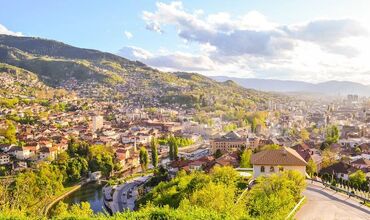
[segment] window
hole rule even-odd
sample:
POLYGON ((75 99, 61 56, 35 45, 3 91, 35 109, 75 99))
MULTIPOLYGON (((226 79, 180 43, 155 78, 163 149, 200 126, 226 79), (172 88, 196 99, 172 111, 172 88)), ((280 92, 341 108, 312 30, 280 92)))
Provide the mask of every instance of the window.
POLYGON ((265 172, 265 167, 263 166, 261 166, 261 171, 262 173, 265 172))
POLYGON ((275 170, 273 166, 270 167, 270 172, 275 172, 275 170))
POLYGON ((285 170, 284 169, 283 167, 279 167, 279 171, 281 172, 285 170))

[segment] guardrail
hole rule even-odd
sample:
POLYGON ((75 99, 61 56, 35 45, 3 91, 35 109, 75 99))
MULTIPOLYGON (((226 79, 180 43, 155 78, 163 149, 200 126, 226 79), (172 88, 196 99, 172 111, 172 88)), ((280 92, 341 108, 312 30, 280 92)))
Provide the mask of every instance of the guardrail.
POLYGON ((337 187, 325 182, 309 178, 306 179, 310 180, 314 182, 317 182, 322 184, 326 187, 328 187, 336 191, 337 191, 347 194, 350 198, 351 196, 368 203, 370 202, 370 199, 357 195, 351 192, 337 187))

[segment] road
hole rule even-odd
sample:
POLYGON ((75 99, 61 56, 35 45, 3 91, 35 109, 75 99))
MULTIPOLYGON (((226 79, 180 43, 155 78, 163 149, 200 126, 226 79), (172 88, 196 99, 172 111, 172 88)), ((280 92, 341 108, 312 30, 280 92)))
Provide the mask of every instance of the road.
POLYGON ((299 220, 355 220, 370 219, 370 208, 360 204, 357 200, 350 198, 347 196, 329 189, 325 189, 321 184, 317 183, 312 184, 310 182, 303 194, 305 195, 307 199, 305 203, 297 213, 295 218, 299 220))
POLYGON ((137 198, 138 195, 137 188, 140 184, 148 180, 150 176, 145 176, 143 177, 139 177, 132 180, 124 184, 118 186, 115 191, 113 196, 113 200, 112 203, 114 208, 112 210, 113 213, 123 211, 127 209, 134 210, 135 206, 135 202, 137 198), (131 191, 131 196, 129 196, 129 191, 131 191))

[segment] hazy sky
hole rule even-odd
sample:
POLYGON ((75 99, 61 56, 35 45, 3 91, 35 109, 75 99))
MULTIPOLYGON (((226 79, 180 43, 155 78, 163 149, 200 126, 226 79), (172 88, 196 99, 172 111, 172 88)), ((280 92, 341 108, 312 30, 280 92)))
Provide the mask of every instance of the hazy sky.
POLYGON ((349 80, 370 84, 370 1, 364 0, 250 0, 206 0, 168 1, 136 0, 117 1, 85 0, 66 0, 62 1, 38 0, 29 1, 14 0, 10 1, 0 0, 0 34, 9 34, 40 37, 58 40, 78 47, 93 48, 118 54, 131 59, 135 59, 162 70, 177 71, 177 70, 198 72, 207 75, 213 75, 300 80, 315 82, 330 80, 349 80))

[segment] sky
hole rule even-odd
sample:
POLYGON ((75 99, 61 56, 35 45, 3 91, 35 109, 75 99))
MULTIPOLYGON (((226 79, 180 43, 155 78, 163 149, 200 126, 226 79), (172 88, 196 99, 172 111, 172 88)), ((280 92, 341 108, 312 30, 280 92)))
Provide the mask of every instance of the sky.
POLYGON ((370 1, 365 0, 209 0, 164 1, 142 0, 67 0, 61 1, 39 0, 28 1, 24 0, 0 0, 0 34, 38 37, 56 40, 82 48, 91 48, 113 53, 134 60, 139 60, 153 67, 166 71, 181 71, 196 72, 206 75, 219 75, 236 77, 293 80, 320 82, 331 80, 344 80, 370 84, 370 1))

